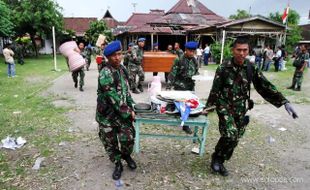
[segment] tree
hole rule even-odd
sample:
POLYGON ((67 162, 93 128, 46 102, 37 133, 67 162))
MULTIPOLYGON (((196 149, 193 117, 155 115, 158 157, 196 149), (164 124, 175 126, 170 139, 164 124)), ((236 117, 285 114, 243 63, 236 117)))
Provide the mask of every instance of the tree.
POLYGON ((112 32, 111 31, 107 26, 105 22, 101 20, 97 21, 94 21, 90 23, 90 27, 89 28, 86 32, 85 35, 85 39, 91 43, 91 44, 95 44, 100 34, 104 34, 107 38, 108 42, 109 41, 113 40, 112 32))
POLYGON ((0 36, 3 37, 8 37, 12 35, 13 33, 14 24, 13 23, 11 19, 11 11, 4 1, 0 0, 0 32, 0 36))
POLYGON ((251 16, 246 10, 242 10, 238 9, 237 12, 237 14, 231 15, 230 14, 229 19, 242 19, 251 17, 251 16))
MULTIPOLYGON (((290 9, 288 17, 288 24, 289 30, 288 28, 286 42, 287 49, 292 50, 295 45, 302 39, 300 26, 298 26, 300 18, 300 16, 297 12, 297 11, 290 9)), ((269 15, 269 18, 274 21, 282 23, 282 13, 278 12, 274 13, 270 13, 269 15)))
MULTIPOLYGON (((297 11, 296 11, 292 9, 290 9, 288 17, 288 26, 297 25, 299 24, 300 16, 297 11)), ((282 23, 282 14, 284 13, 277 12, 275 13, 271 13, 269 14, 269 18, 274 21, 276 21, 282 23)))
POLYGON ((61 13, 61 8, 58 4, 51 0, 25 0, 21 1, 13 0, 7 0, 8 5, 10 6, 13 11, 12 17, 16 25, 15 29, 17 36, 22 36, 29 33, 35 52, 36 56, 38 55, 38 51, 37 46, 35 42, 35 37, 38 36, 42 38, 46 37, 50 37, 52 32, 52 26, 55 26, 55 29, 61 31, 63 28, 63 17, 61 13))

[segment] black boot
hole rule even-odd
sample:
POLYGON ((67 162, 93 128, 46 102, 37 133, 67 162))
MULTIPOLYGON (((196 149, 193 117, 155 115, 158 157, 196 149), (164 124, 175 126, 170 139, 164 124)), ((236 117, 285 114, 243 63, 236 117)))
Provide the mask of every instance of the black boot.
POLYGON ((296 88, 292 85, 292 86, 286 88, 289 89, 294 89, 296 88))
POLYGON ((136 163, 132 158, 130 155, 125 155, 121 157, 127 162, 129 168, 133 170, 135 170, 137 167, 136 163))
POLYGON ((139 94, 140 94, 140 91, 139 90, 135 88, 136 89, 132 89, 132 93, 139 94))
POLYGON ((77 88, 78 84, 76 83, 75 82, 74 87, 77 88))
POLYGON ((121 174, 123 170, 123 167, 121 161, 119 161, 115 163, 115 167, 114 171, 112 175, 112 178, 115 180, 119 180, 121 178, 121 174))
POLYGON ((193 133, 190 127, 188 126, 183 126, 182 128, 184 132, 185 130, 185 133, 190 134, 192 134, 193 133))
POLYGON ((211 168, 213 172, 218 173, 223 176, 228 176, 229 174, 229 173, 225 167, 224 168, 223 162, 224 164, 224 159, 220 158, 213 153, 212 155, 211 168))
POLYGON ((301 87, 299 85, 297 88, 293 89, 295 91, 301 91, 301 87))
POLYGON ((138 90, 139 88, 140 92, 143 92, 143 86, 142 85, 138 85, 138 90))
POLYGON ((82 87, 79 88, 80 91, 84 91, 82 87))

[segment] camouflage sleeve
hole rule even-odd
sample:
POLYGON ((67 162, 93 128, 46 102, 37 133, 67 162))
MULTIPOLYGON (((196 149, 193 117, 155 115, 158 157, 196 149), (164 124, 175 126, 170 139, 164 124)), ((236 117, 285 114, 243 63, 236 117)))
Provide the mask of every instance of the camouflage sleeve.
POLYGON ((253 79, 253 84, 258 93, 267 101, 277 107, 280 107, 286 103, 289 102, 282 94, 283 93, 279 92, 273 84, 265 78, 265 77, 256 67, 255 69, 253 79))
MULTIPOLYGON (((135 61, 140 64, 141 64, 143 59, 143 53, 139 52, 138 51, 135 61)), ((139 49, 139 51, 140 51, 140 50, 139 49)))
POLYGON ((179 69, 179 58, 175 58, 174 63, 172 67, 171 71, 168 76, 168 84, 171 88, 171 85, 173 85, 175 81, 175 79, 179 69))
POLYGON ((209 94, 209 96, 206 105, 207 108, 213 106, 215 106, 218 99, 220 95, 222 86, 222 80, 221 76, 222 70, 221 64, 217 69, 215 74, 211 90, 209 94))
POLYGON ((113 79, 111 72, 108 70, 102 69, 99 75, 99 85, 103 93, 103 96, 106 101, 112 106, 115 113, 119 113, 120 111, 120 106, 121 98, 117 92, 117 91, 114 86, 113 79))

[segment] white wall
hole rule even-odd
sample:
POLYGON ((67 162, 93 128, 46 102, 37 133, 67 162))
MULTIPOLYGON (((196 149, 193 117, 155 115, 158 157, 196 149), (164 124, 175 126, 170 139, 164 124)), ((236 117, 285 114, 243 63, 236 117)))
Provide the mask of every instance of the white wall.
POLYGON ((42 47, 39 51, 40 54, 51 54, 53 53, 52 46, 53 44, 52 39, 45 39, 44 42, 44 47, 42 47))

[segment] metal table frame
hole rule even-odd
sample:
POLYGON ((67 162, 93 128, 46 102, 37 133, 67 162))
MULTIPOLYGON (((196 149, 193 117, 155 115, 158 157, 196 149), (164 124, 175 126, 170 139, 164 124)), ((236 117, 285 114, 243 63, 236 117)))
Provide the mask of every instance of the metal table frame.
POLYGON ((180 116, 170 115, 159 115, 152 114, 150 117, 150 114, 143 114, 139 113, 141 114, 137 114, 135 124, 134 123, 136 133, 135 140, 135 144, 134 149, 136 153, 139 153, 140 149, 140 139, 141 137, 160 138, 170 138, 184 140, 193 140, 194 144, 197 140, 199 143, 199 155, 202 156, 205 152, 205 147, 207 134, 208 124, 208 120, 206 116, 193 117, 189 117, 189 118, 185 123, 184 125, 186 125, 194 127, 194 131, 193 136, 185 136, 157 134, 143 133, 140 132, 141 126, 143 124, 154 124, 169 125, 173 125, 177 127, 179 127, 180 123, 181 123, 180 116), (198 131, 199 127, 202 128, 202 134, 198 136, 198 131))

